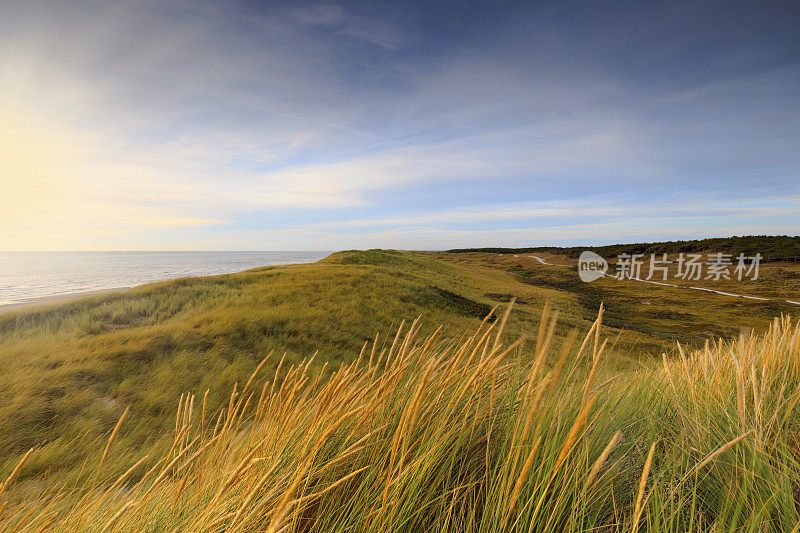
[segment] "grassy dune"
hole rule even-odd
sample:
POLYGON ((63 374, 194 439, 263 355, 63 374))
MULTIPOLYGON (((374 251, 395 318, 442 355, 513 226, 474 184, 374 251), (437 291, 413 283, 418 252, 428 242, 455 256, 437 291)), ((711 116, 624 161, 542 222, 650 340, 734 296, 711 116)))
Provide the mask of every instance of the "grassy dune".
MULTIPOLYGON (((235 388, 223 410, 209 411, 206 398, 182 396, 172 428, 158 447, 142 457, 125 455, 118 440, 130 424, 124 415, 105 445, 98 443, 99 464, 87 472, 83 487, 5 501, 4 524, 9 530, 92 531, 425 531, 790 531, 799 526, 795 497, 800 482, 797 403, 800 398, 800 327, 787 319, 777 320, 765 334, 716 344, 651 369, 632 372, 616 380, 598 381, 596 373, 607 355, 600 317, 583 337, 574 333, 554 344, 556 316, 546 307, 535 340, 533 361, 520 357, 520 342, 503 335, 505 319, 481 325, 461 344, 422 336, 419 322, 397 334, 388 348, 368 344, 351 364, 342 365, 327 379, 309 373, 310 361, 289 366, 284 378, 262 378, 264 363, 241 388, 235 388), (554 366, 544 365, 548 355, 556 355, 554 366)), ((16 476, 36 454, 27 454, 0 487, 8 493, 16 476)))
POLYGON ((507 327, 516 335, 530 328, 550 291, 514 284, 513 279, 500 271, 476 267, 462 268, 404 252, 342 252, 316 264, 267 267, 230 275, 176 280, 142 286, 136 289, 59 304, 0 314, 0 475, 11 471, 20 453, 35 445, 38 449, 20 478, 63 477, 85 461, 96 462, 94 442, 112 429, 125 408, 130 408, 129 426, 121 437, 126 447, 144 447, 173 424, 174 400, 186 392, 201 396, 209 389, 208 403, 214 410, 223 405, 235 383, 244 381, 268 352, 276 352, 264 370, 274 371, 282 354, 288 366, 320 352, 308 370, 310 376, 353 360, 366 341, 374 341, 377 333, 379 346, 387 346, 401 321, 424 316, 423 335, 443 324, 447 336, 456 337, 477 326, 490 309, 513 294, 526 297, 507 327))
MULTIPOLYGON (((162 282, 119 293, 0 315, 0 530, 17 531, 390 531, 585 531, 792 530, 798 519, 794 503, 799 481, 796 408, 800 395, 800 329, 788 318, 769 322, 760 314, 738 319, 766 333, 734 335, 726 314, 700 315, 735 341, 712 341, 691 316, 670 315, 659 323, 633 312, 626 325, 587 314, 596 303, 582 291, 558 281, 564 272, 495 262, 461 253, 457 257, 387 251, 341 252, 317 264, 262 268, 232 275, 162 282), (678 348, 669 329, 684 320, 684 348, 678 348)), ((642 297, 638 293, 603 292, 613 306, 642 297)), ((660 308, 669 309, 669 298, 647 294, 660 308)), ((697 299, 680 305, 702 308, 697 299)))

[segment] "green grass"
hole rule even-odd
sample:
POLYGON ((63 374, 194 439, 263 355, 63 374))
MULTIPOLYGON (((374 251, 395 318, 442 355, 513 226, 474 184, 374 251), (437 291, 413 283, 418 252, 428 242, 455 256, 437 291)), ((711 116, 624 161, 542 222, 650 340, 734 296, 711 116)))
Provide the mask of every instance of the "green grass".
MULTIPOLYGON (((364 252, 342 252, 316 264, 259 268, 238 274, 176 280, 50 306, 26 309, 0 315, 0 468, 8 469, 18 454, 35 445, 43 448, 35 467, 23 475, 61 474, 92 455, 91 441, 109 430, 127 405, 137 425, 125 433, 126 445, 142 447, 171 424, 175 398, 186 392, 201 395, 209 388, 209 404, 222 405, 235 382, 244 380, 269 351, 278 354, 268 364, 270 372, 284 353, 289 365, 320 352, 308 372, 313 374, 352 360, 364 343, 378 335, 381 346, 402 321, 424 316, 427 334, 441 323, 454 338, 475 327, 497 302, 482 294, 487 286, 500 293, 508 287, 503 273, 463 268, 416 255, 389 251, 364 252)), ((527 328, 545 300, 540 296, 508 326, 518 334, 527 328)))
MULTIPOLYGON (((62 516, 78 497, 96 498, 95 490, 85 492, 100 464, 104 442, 126 408, 130 409, 96 486, 111 483, 146 453, 149 457, 125 485, 138 496, 132 482, 190 442, 175 435, 178 398, 200 444, 213 432, 214 413, 229 412, 230 391, 241 404, 235 431, 225 429, 226 445, 196 459, 219 465, 210 484, 222 483, 267 427, 285 426, 288 433, 270 436, 276 477, 268 481, 280 493, 302 465, 296 457, 298 442, 325 432, 317 406, 333 401, 343 416, 348 405, 380 403, 373 420, 347 420, 351 432, 317 443, 323 447, 304 477, 303 491, 321 488, 385 457, 418 387, 424 388, 422 418, 402 449, 410 464, 436 458, 430 469, 390 486, 397 508, 387 509, 363 483, 378 483, 387 472, 370 473, 345 494, 335 494, 309 518, 310 509, 294 511, 293 518, 321 530, 344 529, 347 523, 371 523, 370 530, 419 528, 486 531, 510 528, 509 516, 489 505, 510 505, 507 485, 525 464, 499 466, 510 456, 534 447, 533 434, 542 439, 531 461, 538 481, 522 484, 517 500, 543 502, 514 505, 513 522, 576 530, 600 523, 631 526, 631 503, 650 444, 657 440, 653 468, 668 481, 749 426, 733 424, 729 409, 740 409, 729 385, 742 378, 750 391, 750 374, 738 377, 727 358, 739 348, 713 349, 713 359, 728 366, 718 379, 726 396, 698 396, 687 378, 678 389, 665 389, 663 377, 654 377, 653 365, 663 351, 676 359, 675 339, 697 349, 717 335, 730 339, 744 328, 766 329, 777 312, 756 302, 727 303, 704 294, 603 281, 583 285, 571 270, 520 264, 491 254, 440 254, 373 250, 340 252, 316 264, 260 268, 236 274, 156 283, 122 292, 0 314, 0 480, 11 474, 23 453, 35 447, 6 493, 12 507, 24 499, 50 503, 62 516), (539 341, 524 343, 499 364, 496 376, 481 373, 467 388, 463 379, 487 357, 481 350, 421 385, 426 362, 419 341, 443 326, 430 350, 446 366, 457 350, 483 341, 471 335, 496 305, 504 309, 512 298, 518 302, 503 326, 507 340, 526 335, 539 341), (604 334, 609 341, 591 378, 591 359, 569 350, 570 369, 557 384, 540 382, 547 392, 534 432, 521 437, 518 416, 531 411, 527 395, 518 396, 535 360, 541 355, 537 380, 558 368, 559 348, 576 331, 588 331, 602 302, 606 307, 604 334), (582 408, 582 380, 593 379, 596 385, 616 376, 597 399, 570 464, 546 487, 541 484, 582 408), (590 466, 617 430, 624 432, 622 468, 598 504, 576 488, 586 481, 590 466), (366 426, 378 432, 368 454, 355 459, 351 469, 325 470, 325 464, 349 450, 366 426), (259 375, 275 383, 276 395, 247 400, 240 388, 269 353, 259 375), (544 349, 539 317, 549 300, 560 317, 552 322, 552 348, 544 349), (385 354, 403 349, 410 359, 401 374, 389 374, 385 354), (392 349, 395 330, 420 316, 412 337, 392 349), (497 448, 480 441, 488 426, 498 430, 497 448), (332 512, 338 504, 354 511, 345 517, 332 512), (372 349, 384 365, 366 363, 372 349), (391 382, 386 397, 369 396, 391 382), (295 396, 285 397, 284 383, 297 388, 295 396), (548 524, 538 522, 541 516, 561 516, 548 524), (195 398, 192 417, 188 413, 189 398, 195 398), (360 358, 359 367, 339 370, 360 358), (201 401, 207 415, 199 422, 201 401), (64 487, 53 500, 54 487, 64 487)), ((699 528, 709 514, 731 520, 754 509, 791 515, 788 509, 772 511, 773 502, 743 500, 743 504, 681 486, 678 494, 651 489, 647 505, 660 505, 651 516, 668 523, 666 530, 683 531, 686 523, 660 514, 663 507, 688 504, 699 528), (731 508, 709 510, 713 497, 731 508)), ((772 434, 769 453, 777 454, 787 477, 778 479, 768 464, 748 479, 744 462, 718 477, 753 484, 740 490, 772 490, 770 498, 785 498, 784 487, 796 484, 793 444, 772 434)), ((154 489, 159 496, 136 512, 153 532, 174 518, 159 490, 188 491, 179 517, 187 522, 210 495, 196 491, 197 477, 180 478, 174 471, 154 489)), ((782 400, 758 401, 746 413, 772 409, 785 413, 764 430, 794 430, 795 366, 791 342, 784 340, 788 360, 781 376, 759 381, 757 397, 768 391, 782 400)), ((97 519, 78 528, 90 531, 127 502, 115 498, 97 505, 97 519)), ((703 354, 689 371, 709 373, 703 354)), ((768 462, 761 448, 741 460, 768 462)), ((243 503, 240 491, 230 494, 226 509, 243 503)), ((484 329, 500 327, 497 314, 488 316, 484 329)), ((266 498, 262 510, 265 514, 279 502, 266 498)), ((797 272, 782 266, 779 281, 797 272)))

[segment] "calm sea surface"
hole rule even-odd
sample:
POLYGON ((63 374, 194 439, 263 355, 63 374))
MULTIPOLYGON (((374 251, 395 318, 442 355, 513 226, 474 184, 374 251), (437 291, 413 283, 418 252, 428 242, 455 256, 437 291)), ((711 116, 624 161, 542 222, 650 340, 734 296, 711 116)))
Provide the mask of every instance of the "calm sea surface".
POLYGON ((210 275, 235 272, 259 266, 314 262, 327 256, 330 252, 263 252, 0 252, 0 304, 16 303, 27 299, 138 285, 143 283, 180 277, 210 275))

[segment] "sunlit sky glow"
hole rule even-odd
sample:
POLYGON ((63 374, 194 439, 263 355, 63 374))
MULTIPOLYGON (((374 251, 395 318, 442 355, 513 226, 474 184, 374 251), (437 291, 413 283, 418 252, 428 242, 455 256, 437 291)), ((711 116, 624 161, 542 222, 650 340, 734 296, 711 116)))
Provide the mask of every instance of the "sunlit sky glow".
POLYGON ((477 246, 604 243, 749 234, 799 234, 800 223, 800 4, 793 2, 401 2, 82 1, 0 1, 0 250, 322 250, 375 247, 426 249, 477 246))

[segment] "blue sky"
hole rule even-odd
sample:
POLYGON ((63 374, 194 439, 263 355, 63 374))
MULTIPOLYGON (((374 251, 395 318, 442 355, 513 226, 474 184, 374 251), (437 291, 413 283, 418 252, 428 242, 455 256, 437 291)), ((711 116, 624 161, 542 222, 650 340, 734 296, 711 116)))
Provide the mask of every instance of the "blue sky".
POLYGON ((0 106, 5 132, 0 134, 0 177, 6 194, 0 200, 0 249, 332 249, 378 247, 433 249, 469 246, 610 243, 749 234, 799 234, 800 224, 800 8, 796 2, 345 2, 33 1, 0 2, 0 106))

